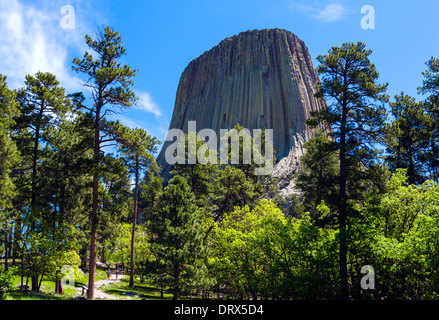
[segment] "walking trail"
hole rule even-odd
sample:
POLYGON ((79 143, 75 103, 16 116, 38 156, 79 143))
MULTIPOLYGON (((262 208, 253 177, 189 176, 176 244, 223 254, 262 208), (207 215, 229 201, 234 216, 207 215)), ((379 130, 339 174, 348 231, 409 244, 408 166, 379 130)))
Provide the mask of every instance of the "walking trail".
MULTIPOLYGON (((106 285, 119 281, 124 277, 124 274, 119 271, 118 271, 116 280, 116 272, 111 270, 111 274, 109 280, 108 278, 101 280, 96 281, 94 287, 94 299, 97 300, 117 300, 118 298, 112 295, 106 293, 98 289, 104 285, 106 285)), ((82 288, 77 288, 76 293, 79 295, 83 294, 82 293, 82 288)))

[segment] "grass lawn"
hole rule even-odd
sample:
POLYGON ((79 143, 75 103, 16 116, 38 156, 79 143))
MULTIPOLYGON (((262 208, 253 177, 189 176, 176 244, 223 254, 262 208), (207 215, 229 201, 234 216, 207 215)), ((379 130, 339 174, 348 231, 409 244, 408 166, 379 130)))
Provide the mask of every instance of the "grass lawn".
MULTIPOLYGON (((76 293, 76 287, 79 287, 83 285, 88 284, 88 274, 84 274, 83 278, 75 279, 75 289, 74 288, 64 287, 64 295, 58 294, 54 294, 55 288, 55 280, 48 278, 43 278, 40 289, 43 292, 39 293, 20 293, 17 286, 21 283, 21 276, 14 276, 12 279, 13 285, 16 290, 10 292, 7 299, 10 300, 69 300, 77 296, 76 293)), ((96 270, 95 274, 96 280, 106 279, 106 272, 101 270, 96 270)), ((24 278, 23 282, 26 283, 26 278, 24 278)), ((30 278, 28 284, 30 286, 30 278)))
MULTIPOLYGON (((122 300, 128 299, 131 300, 171 300, 173 295, 165 290, 161 299, 160 288, 148 282, 140 283, 140 279, 135 278, 134 283, 134 288, 129 287, 129 276, 127 273, 124 278, 117 282, 112 282, 101 287, 100 290, 112 295, 122 300)), ((58 294, 54 294, 55 286, 55 281, 47 277, 43 278, 40 289, 43 292, 37 293, 33 293, 29 292, 25 293, 20 293, 17 286, 21 283, 21 277, 18 275, 13 277, 12 281, 15 289, 14 291, 9 293, 7 300, 70 300, 77 296, 76 292, 76 288, 88 284, 88 274, 84 274, 83 277, 75 279, 75 288, 64 287, 64 295, 58 294)), ((106 272, 102 270, 96 270, 96 281, 108 278, 107 277, 106 272)), ((190 298, 182 296, 181 300, 187 300, 190 298)), ((24 278, 24 283, 26 282, 26 278, 24 278)), ((30 278, 28 284, 30 286, 30 278)))
MULTIPOLYGON (((140 280, 136 278, 134 280, 134 288, 129 287, 129 276, 127 273, 124 278, 117 282, 113 282, 105 287, 101 287, 100 290, 117 297, 123 299, 129 298, 132 300, 162 300, 160 293, 160 288, 158 288, 153 285, 146 283, 140 283, 140 280)), ((163 300, 168 300, 172 299, 173 294, 164 291, 163 300)))

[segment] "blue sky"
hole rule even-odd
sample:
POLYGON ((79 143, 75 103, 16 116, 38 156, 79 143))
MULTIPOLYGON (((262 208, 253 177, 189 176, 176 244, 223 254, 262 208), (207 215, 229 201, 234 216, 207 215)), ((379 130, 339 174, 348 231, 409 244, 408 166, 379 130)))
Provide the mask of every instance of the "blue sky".
POLYGON ((86 49, 83 35, 92 34, 103 24, 111 26, 121 33, 124 38, 127 55, 123 62, 140 70, 135 80, 135 91, 140 98, 139 107, 129 110, 118 116, 122 123, 132 127, 142 127, 163 141, 171 119, 178 82, 181 74, 188 63, 226 38, 247 30, 270 28, 284 28, 294 33, 305 42, 316 67, 316 55, 324 54, 333 46, 338 46, 345 42, 363 41, 373 52, 371 59, 380 74, 380 82, 389 82, 388 93, 392 96, 401 91, 421 99, 416 88, 421 85, 425 63, 431 56, 439 57, 439 0, 404 1, 388 0, 384 1, 356 0, 270 0, 165 1, 67 0, 44 1, 40 0, 0 0, 0 73, 6 75, 10 86, 16 88, 23 85, 24 76, 40 70, 54 73, 68 92, 82 90, 79 75, 70 70, 73 57, 81 57, 86 49), (360 11, 364 5, 371 5, 375 11, 375 29, 363 29, 360 23, 365 14, 360 11), (61 22, 68 12, 60 10, 68 4, 74 9, 74 29, 64 29, 61 22))

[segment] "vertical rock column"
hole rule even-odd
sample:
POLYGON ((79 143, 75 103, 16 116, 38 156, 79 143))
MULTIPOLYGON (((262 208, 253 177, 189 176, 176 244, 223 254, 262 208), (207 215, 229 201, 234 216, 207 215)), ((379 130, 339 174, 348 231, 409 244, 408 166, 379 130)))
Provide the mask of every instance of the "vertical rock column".
MULTIPOLYGON (((197 129, 209 128, 215 130, 219 138, 220 129, 232 129, 237 123, 249 129, 273 129, 273 145, 278 160, 287 157, 289 166, 294 165, 294 157, 301 156, 303 143, 313 133, 304 125, 311 112, 326 107, 324 101, 314 98, 315 86, 319 80, 313 68, 311 59, 304 43, 291 32, 280 29, 264 29, 244 32, 222 41, 216 46, 189 63, 181 76, 177 91, 175 105, 169 129, 178 128, 187 133, 188 121, 196 121, 197 129)), ((165 152, 170 143, 166 141, 156 161, 162 166, 162 175, 168 179, 170 167, 165 161, 165 152)), ((275 170, 275 174, 286 175, 285 164, 281 170, 275 170)))

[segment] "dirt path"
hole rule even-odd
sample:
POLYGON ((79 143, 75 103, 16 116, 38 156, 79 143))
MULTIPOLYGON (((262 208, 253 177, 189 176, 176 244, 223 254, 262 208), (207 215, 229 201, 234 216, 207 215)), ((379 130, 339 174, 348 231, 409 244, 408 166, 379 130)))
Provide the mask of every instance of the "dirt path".
MULTIPOLYGON (((124 274, 119 271, 117 275, 117 280, 115 271, 112 271, 109 279, 105 279, 96 281, 94 287, 94 299, 97 300, 117 300, 118 298, 112 295, 106 293, 98 289, 102 286, 115 282, 120 281, 124 276, 124 274)), ((80 296, 82 292, 82 288, 77 288, 76 293, 80 296)))

